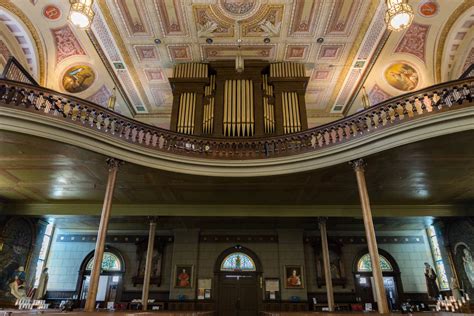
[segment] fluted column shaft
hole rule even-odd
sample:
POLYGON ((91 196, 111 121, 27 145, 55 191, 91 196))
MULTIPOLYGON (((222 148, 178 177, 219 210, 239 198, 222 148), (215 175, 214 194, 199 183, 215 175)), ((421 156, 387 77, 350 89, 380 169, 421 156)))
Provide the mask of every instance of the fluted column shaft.
POLYGON ((143 284, 142 301, 142 307, 143 311, 146 311, 148 307, 148 300, 149 294, 150 280, 152 269, 152 263, 154 247, 155 234, 156 230, 156 223, 153 219, 150 223, 148 243, 147 250, 145 268, 145 272, 143 284))
POLYGON ((325 278, 327 297, 328 307, 329 311, 334 311, 334 297, 332 279, 330 265, 330 261, 327 236, 326 219, 321 217, 319 220, 319 227, 321 235, 321 245, 322 253, 325 278))
POLYGON ((372 265, 372 270, 375 288, 375 292, 377 297, 377 304, 379 313, 389 313, 389 311, 383 279, 382 271, 380 265, 380 260, 373 222, 370 202, 365 179, 365 162, 361 159, 351 162, 352 165, 356 174, 357 181, 365 229, 367 242, 372 265))
POLYGON ((108 168, 108 178, 104 200, 98 232, 93 261, 93 266, 91 272, 88 291, 84 310, 87 312, 93 312, 95 309, 96 299, 98 288, 101 271, 101 267, 105 245, 107 232, 111 209, 113 194, 115 186, 118 169, 122 161, 112 158, 107 159, 108 168))

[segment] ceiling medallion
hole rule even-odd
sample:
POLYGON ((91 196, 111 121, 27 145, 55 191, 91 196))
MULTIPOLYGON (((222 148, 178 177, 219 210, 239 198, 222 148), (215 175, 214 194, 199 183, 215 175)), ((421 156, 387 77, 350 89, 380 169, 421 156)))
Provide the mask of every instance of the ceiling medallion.
POLYGON ((253 0, 219 0, 219 6, 223 12, 234 18, 247 18, 253 15, 257 11, 261 4, 261 1, 253 0))
POLYGON ((422 2, 419 6, 419 13, 424 17, 431 17, 435 16, 438 12, 438 3, 434 0, 429 0, 422 2))

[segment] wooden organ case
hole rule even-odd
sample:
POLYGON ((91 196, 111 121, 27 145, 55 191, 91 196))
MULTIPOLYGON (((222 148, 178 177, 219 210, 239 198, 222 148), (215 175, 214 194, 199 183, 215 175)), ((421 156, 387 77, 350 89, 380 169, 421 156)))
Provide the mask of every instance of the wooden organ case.
POLYGON ((234 61, 219 61, 208 63, 193 63, 177 64, 174 69, 174 74, 170 81, 173 93, 173 100, 170 129, 180 133, 203 136, 224 137, 255 137, 280 135, 298 132, 308 128, 305 101, 305 93, 308 79, 305 75, 305 69, 303 64, 288 62, 271 63, 258 61, 245 61, 245 71, 236 73, 234 61))

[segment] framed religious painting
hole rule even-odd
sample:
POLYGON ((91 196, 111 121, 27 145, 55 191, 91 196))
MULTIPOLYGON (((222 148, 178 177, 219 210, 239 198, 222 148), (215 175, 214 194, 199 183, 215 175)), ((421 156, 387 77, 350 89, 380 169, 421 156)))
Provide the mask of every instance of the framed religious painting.
POLYGON ((191 265, 177 265, 175 266, 174 281, 175 279, 174 284, 175 288, 192 288, 193 280, 193 266, 191 265))
POLYGON ((304 279, 303 270, 302 266, 292 265, 287 265, 289 266, 285 266, 285 278, 284 280, 285 288, 292 289, 300 289, 304 288, 304 279))

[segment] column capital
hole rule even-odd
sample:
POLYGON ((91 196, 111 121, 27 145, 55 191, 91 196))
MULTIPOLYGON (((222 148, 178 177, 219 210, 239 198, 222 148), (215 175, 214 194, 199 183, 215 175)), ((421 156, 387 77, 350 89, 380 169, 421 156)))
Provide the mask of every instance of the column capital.
POLYGON ((111 157, 106 159, 106 162, 109 168, 109 170, 116 169, 121 165, 125 163, 121 160, 111 157))
POLYGON ((318 223, 319 225, 324 224, 326 224, 328 218, 326 217, 318 217, 318 223))
POLYGON ((158 217, 154 216, 149 216, 148 218, 150 226, 151 225, 156 225, 157 221, 158 221, 158 217))
POLYGON ((364 159, 360 158, 360 159, 353 160, 349 162, 349 163, 356 172, 359 171, 364 172, 365 170, 366 165, 367 165, 364 159))

